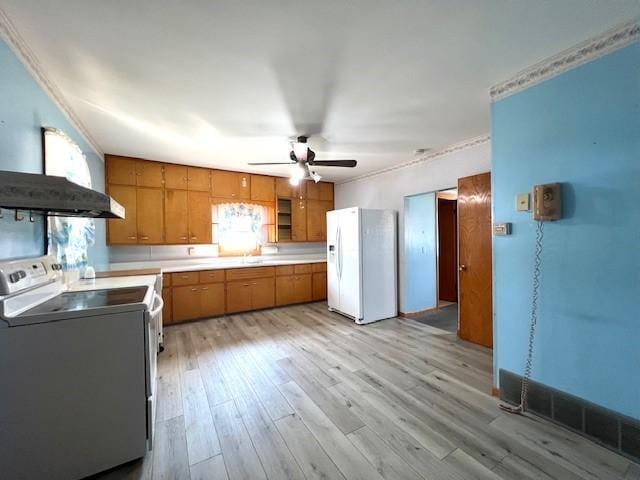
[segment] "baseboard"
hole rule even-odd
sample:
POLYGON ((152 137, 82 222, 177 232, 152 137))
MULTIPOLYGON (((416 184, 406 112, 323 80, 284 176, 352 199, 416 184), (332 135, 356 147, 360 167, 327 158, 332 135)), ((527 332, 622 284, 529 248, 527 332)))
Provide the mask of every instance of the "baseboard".
MULTIPOLYGON (((530 381, 528 393, 527 411, 544 418, 597 442, 602 445, 637 462, 640 462, 640 421, 592 403, 588 401, 534 381, 530 381)), ((520 404, 521 376, 500 368, 499 374, 500 398, 505 401, 514 404, 520 404)))

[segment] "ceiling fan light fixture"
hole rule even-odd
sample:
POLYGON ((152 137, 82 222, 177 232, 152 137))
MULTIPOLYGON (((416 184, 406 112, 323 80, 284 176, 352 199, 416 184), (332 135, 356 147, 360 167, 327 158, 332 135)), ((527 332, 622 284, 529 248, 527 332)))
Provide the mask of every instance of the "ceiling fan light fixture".
POLYGON ((315 183, 317 183, 321 180, 322 176, 315 172, 311 172, 311 176, 315 183))
POLYGON ((300 183, 300 179, 295 177, 291 177, 289 180, 290 185, 297 187, 300 183))
POLYGON ((295 156, 298 161, 306 161, 308 156, 308 144, 305 142, 293 142, 292 145, 293 151, 295 156))

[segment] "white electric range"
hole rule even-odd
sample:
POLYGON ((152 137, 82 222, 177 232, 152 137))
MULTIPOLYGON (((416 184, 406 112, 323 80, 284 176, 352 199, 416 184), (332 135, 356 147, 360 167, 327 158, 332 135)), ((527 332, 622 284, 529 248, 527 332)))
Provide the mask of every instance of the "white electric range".
POLYGON ((0 428, 0 462, 3 478, 28 479, 78 479, 143 456, 152 443, 155 408, 155 391, 159 328, 161 323, 162 300, 152 282, 123 281, 126 286, 101 288, 115 281, 77 282, 70 291, 63 282, 62 270, 52 256, 0 263, 0 428))

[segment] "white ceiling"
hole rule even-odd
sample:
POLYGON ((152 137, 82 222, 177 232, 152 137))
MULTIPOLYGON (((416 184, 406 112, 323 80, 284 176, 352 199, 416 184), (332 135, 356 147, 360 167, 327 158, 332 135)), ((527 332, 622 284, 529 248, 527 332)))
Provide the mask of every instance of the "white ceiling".
MULTIPOLYGON (((355 158, 360 163, 356 169, 325 168, 320 171, 328 179, 339 180, 412 159, 414 149, 424 147, 439 148, 489 131, 489 87, 532 64, 640 14, 640 0, 447 0, 188 0, 82 1, 0 0, 0 4, 79 118, 105 152, 174 162, 249 170, 246 161, 287 161, 288 138, 299 133, 321 133, 310 141, 319 158, 355 158)), ((287 168, 263 167, 252 171, 286 174, 287 168)))

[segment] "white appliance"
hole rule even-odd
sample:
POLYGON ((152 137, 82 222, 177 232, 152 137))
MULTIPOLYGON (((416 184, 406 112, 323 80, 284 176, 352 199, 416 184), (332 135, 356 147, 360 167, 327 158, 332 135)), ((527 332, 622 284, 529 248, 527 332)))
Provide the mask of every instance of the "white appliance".
POLYGON ((22 479, 78 479, 144 456, 153 439, 156 369, 158 340, 157 325, 163 302, 154 290, 154 277, 148 285, 102 288, 99 281, 75 291, 65 290, 60 267, 51 256, 31 259, 0 263, 0 383, 2 390, 0 398, 0 462, 3 478, 22 479))
POLYGON ((327 213, 327 263, 328 299, 329 309, 353 318, 359 325, 397 316, 397 245, 396 230, 397 216, 394 210, 373 210, 354 207, 345 209, 331 211, 327 213))

